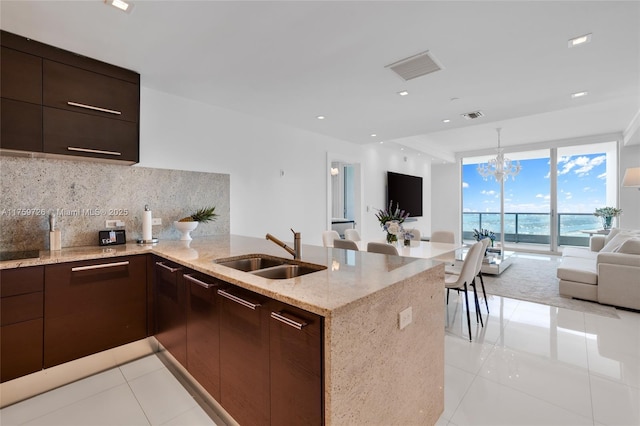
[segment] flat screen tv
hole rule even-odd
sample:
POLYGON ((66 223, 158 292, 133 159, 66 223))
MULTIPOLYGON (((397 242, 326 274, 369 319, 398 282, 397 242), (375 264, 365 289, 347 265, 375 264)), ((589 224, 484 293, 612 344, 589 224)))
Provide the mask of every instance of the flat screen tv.
POLYGON ((423 216, 423 178, 418 176, 413 176, 387 171, 387 205, 392 200, 394 208, 399 203, 400 208, 410 213, 410 217, 419 217, 423 216))

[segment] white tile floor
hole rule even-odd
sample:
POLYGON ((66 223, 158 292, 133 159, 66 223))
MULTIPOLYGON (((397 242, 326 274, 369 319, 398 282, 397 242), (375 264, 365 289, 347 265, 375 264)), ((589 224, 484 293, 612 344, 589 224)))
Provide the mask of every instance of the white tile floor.
POLYGON ((485 307, 481 299, 481 308, 486 322, 484 328, 475 322, 475 312, 472 307, 472 331, 473 342, 469 342, 463 295, 456 297, 453 292, 446 315, 445 356, 445 410, 437 424, 442 425, 640 425, 640 313, 618 310, 619 319, 488 295, 490 314, 487 322, 485 307))
MULTIPOLYGON (((615 319, 489 295, 490 316, 484 327, 477 326, 472 316, 473 342, 469 342, 463 300, 453 293, 446 314, 445 359, 445 410, 437 424, 454 426, 477 425, 640 425, 640 314, 618 310, 619 319, 615 319)), ((20 425, 210 425, 215 424, 159 360, 156 356, 150 356, 0 410, 1 426, 20 425)))

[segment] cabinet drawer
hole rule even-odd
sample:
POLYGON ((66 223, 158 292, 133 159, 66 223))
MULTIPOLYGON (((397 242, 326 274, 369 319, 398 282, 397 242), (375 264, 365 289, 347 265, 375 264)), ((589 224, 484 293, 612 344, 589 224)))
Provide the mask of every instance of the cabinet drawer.
POLYGON ((42 106, 25 102, 7 99, 2 98, 0 108, 0 148, 6 149, 30 151, 41 152, 43 148, 42 139, 42 106))
POLYGON ((43 367, 43 319, 32 320, 2 327, 0 331, 0 381, 3 382, 28 374, 41 370, 43 367))
POLYGON ((138 125, 131 122, 100 117, 52 108, 44 107, 43 116, 43 150, 48 153, 138 162, 139 157, 138 136, 138 125))
POLYGON ((11 49, 2 46, 0 54, 0 93, 2 97, 36 104, 42 104, 42 59, 38 57, 11 49))
POLYGON ((45 266, 45 293, 44 366, 48 367, 138 340, 146 337, 146 256, 131 256, 45 266))
POLYGON ((3 326, 43 317, 43 292, 32 293, 9 297, 0 298, 0 309, 1 325, 3 326))
POLYGON ((139 114, 139 85, 115 78, 52 61, 44 60, 43 65, 43 104, 47 106, 104 117, 133 122, 137 122, 139 114))
POLYGON ((0 297, 16 296, 17 295, 43 291, 44 287, 44 266, 33 266, 31 267, 17 268, 0 270, 0 297))

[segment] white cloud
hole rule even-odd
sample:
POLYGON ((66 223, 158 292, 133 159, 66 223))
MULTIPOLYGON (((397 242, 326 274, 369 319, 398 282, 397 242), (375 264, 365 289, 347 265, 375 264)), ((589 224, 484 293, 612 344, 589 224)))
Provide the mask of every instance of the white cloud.
POLYGON ((603 164, 606 160, 606 154, 591 158, 584 156, 580 156, 574 159, 570 157, 561 157, 558 161, 558 175, 563 175, 572 171, 580 177, 587 175, 593 168, 603 164))
POLYGON ((463 182, 462 185, 463 190, 464 188, 468 188, 469 186, 470 185, 466 182, 463 182))
POLYGON ((486 191, 488 190, 483 190, 482 189, 481 194, 486 195, 495 195, 496 193, 496 191, 492 190, 486 191))
POLYGON ((598 179, 606 179, 607 175, 607 173, 605 172, 597 176, 598 179))

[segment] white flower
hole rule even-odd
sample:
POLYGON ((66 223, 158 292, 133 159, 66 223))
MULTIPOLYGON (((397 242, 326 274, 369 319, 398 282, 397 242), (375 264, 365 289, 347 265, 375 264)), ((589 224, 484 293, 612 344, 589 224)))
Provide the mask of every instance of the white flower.
POLYGON ((398 235, 402 233, 403 231, 401 225, 394 221, 391 221, 386 223, 386 228, 387 232, 391 234, 398 235))

